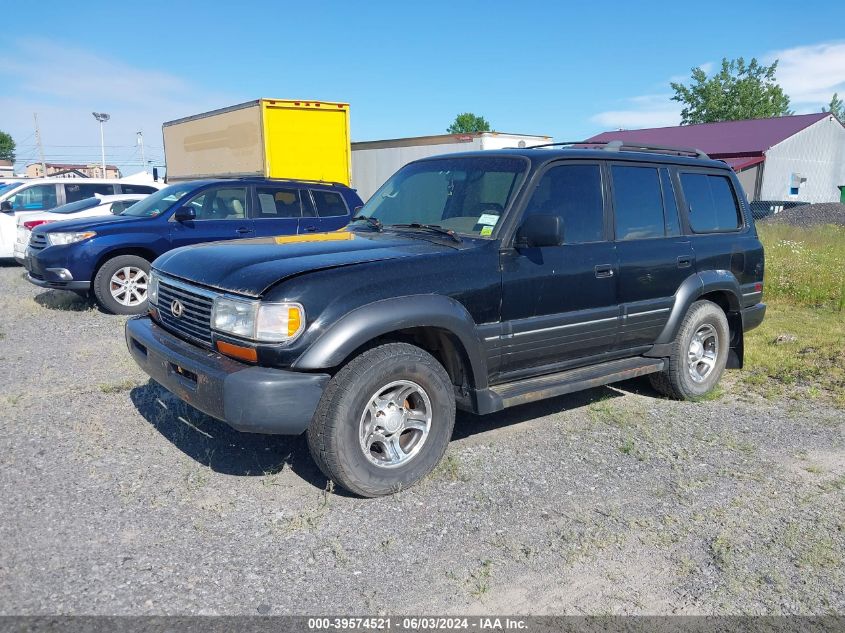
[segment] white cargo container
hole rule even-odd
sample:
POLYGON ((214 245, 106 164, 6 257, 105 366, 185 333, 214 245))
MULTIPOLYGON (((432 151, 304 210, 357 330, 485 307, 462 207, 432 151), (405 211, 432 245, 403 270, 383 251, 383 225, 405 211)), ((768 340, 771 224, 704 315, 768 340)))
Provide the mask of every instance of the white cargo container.
POLYGON ((526 147, 552 142, 551 136, 515 134, 495 132, 484 132, 468 134, 450 134, 359 142, 352 142, 352 185, 365 202, 394 173, 403 166, 417 159, 435 155, 469 151, 499 149, 514 147, 526 147))

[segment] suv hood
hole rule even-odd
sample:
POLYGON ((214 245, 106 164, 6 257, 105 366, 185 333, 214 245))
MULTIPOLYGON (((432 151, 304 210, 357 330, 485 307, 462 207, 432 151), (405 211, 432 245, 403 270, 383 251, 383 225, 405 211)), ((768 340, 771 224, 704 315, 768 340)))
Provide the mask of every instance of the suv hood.
MULTIPOLYGON (((98 227, 107 228, 112 225, 122 224, 124 227, 126 222, 146 222, 152 218, 139 218, 127 216, 119 216, 110 214, 105 216, 95 217, 90 216, 74 219, 67 219, 45 225, 40 225, 34 229, 39 232, 75 232, 87 230, 97 230, 98 227)), ((62 214, 53 214, 54 216, 58 217, 62 214)))
POLYGON ((170 251, 154 261, 154 268, 165 274, 212 288, 258 298, 279 281, 307 272, 362 263, 450 251, 453 247, 416 236, 410 237, 390 232, 380 233, 342 230, 335 232, 236 240, 184 247, 170 251))

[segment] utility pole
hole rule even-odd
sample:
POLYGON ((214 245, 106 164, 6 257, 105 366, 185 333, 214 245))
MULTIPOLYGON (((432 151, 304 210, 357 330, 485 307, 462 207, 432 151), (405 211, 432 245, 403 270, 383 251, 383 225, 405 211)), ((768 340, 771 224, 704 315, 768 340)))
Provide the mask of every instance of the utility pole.
POLYGON ((42 171, 42 177, 46 177, 47 173, 46 166, 40 132, 38 124, 37 113, 33 113, 35 126, 35 130, 36 142, 39 152, 40 160, 42 171))
POLYGON ((103 178, 107 178, 104 144, 104 137, 103 124, 110 119, 110 115, 106 113, 101 113, 93 112, 92 114, 99 123, 100 124, 101 142, 102 173, 103 178))
POLYGON ((137 142, 140 147, 142 162, 144 173, 146 173, 147 164, 145 158, 145 152, 144 148, 143 135, 142 131, 137 131, 137 142))

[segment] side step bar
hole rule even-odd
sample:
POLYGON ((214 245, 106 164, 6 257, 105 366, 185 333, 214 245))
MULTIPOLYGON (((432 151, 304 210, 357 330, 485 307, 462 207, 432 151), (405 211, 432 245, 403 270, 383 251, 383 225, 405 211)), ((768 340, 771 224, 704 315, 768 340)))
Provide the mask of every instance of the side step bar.
POLYGON ((637 357, 606 362, 592 366, 575 369, 523 380, 491 386, 489 391, 500 398, 503 407, 510 407, 624 380, 664 370, 665 360, 641 357, 637 357))

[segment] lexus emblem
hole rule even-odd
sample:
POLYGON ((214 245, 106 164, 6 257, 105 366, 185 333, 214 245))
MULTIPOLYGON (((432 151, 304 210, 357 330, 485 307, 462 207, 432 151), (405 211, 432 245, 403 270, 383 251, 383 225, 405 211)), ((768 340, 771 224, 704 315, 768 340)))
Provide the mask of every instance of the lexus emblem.
POLYGON ((184 308, 183 304, 178 300, 173 300, 170 307, 172 313, 174 317, 178 318, 182 316, 184 308))

